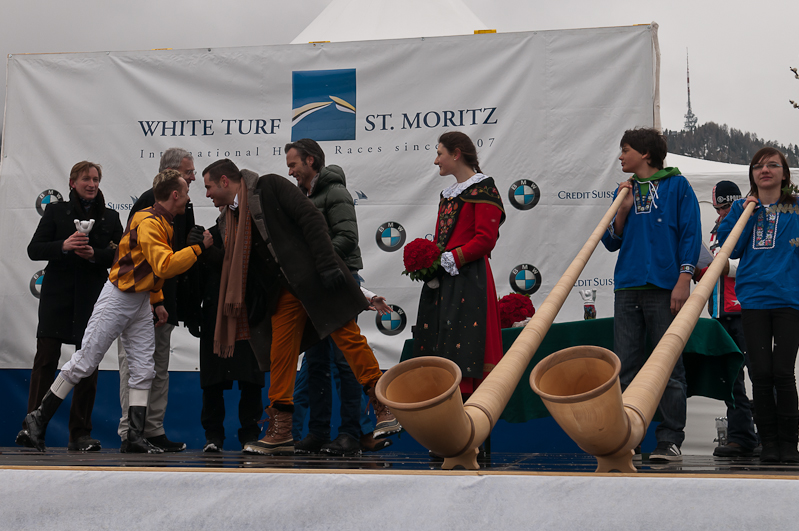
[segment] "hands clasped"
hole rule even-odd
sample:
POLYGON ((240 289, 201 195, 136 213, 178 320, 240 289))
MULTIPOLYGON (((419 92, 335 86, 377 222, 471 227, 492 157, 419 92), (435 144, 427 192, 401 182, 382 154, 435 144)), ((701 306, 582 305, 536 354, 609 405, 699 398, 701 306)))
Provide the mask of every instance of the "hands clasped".
POLYGON ((208 248, 213 244, 213 238, 210 232, 206 230, 200 225, 196 225, 192 227, 187 235, 186 241, 187 245, 199 245, 203 251, 208 248))

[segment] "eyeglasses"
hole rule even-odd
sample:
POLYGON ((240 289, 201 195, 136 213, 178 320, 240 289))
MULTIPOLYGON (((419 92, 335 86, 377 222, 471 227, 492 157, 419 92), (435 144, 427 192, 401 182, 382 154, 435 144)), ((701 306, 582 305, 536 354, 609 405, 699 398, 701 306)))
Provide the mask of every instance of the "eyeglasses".
POLYGON ((187 170, 184 172, 186 176, 195 176, 196 174, 196 170, 187 170))
POLYGON ((766 164, 756 164, 752 165, 752 170, 756 172, 757 172, 761 171, 764 167, 768 168, 770 170, 774 170, 782 167, 783 166, 779 164, 774 162, 770 162, 766 164))

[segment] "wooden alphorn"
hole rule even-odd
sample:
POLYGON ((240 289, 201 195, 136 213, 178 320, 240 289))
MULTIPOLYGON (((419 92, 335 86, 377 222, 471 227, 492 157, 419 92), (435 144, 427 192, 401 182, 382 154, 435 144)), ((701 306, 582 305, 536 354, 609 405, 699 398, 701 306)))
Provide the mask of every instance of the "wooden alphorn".
POLYGON ((561 427, 582 449, 596 457, 598 462, 597 472, 637 472, 632 463, 633 449, 640 444, 653 417, 672 371, 684 348, 730 255, 755 207, 753 202, 746 208, 712 263, 640 371, 622 395, 619 381, 620 361, 614 353, 599 347, 572 347, 552 354, 535 366, 530 377, 531 385, 561 427))
POLYGON ((502 413, 523 374, 595 249, 629 191, 626 187, 620 192, 585 244, 502 359, 464 405, 458 386, 462 377, 460 369, 454 362, 440 357, 418 357, 398 364, 385 373, 376 386, 376 393, 379 400, 389 407, 407 432, 427 449, 445 458, 441 468, 448 470, 460 465, 466 469, 478 469, 477 458, 478 448, 486 439, 502 413))

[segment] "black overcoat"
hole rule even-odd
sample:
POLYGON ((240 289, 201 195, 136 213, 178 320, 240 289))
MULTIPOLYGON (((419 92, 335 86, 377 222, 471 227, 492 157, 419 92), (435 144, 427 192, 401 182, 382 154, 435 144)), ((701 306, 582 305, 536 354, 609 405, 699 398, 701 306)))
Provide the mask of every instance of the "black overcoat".
MULTIPOLYGON (((292 183, 282 176, 271 174, 260 177, 248 170, 241 170, 248 192, 248 204, 255 230, 253 236, 253 253, 268 253, 279 265, 281 278, 264 279, 267 315, 258 325, 251 322, 251 342, 262 370, 268 370, 271 344, 271 315, 276 307, 281 287, 286 286, 301 302, 308 316, 301 346, 303 351, 356 317, 361 312, 368 308, 368 303, 345 263, 335 252, 328 233, 328 227, 324 217, 314 204, 292 183), (344 274, 345 282, 343 287, 332 291, 324 288, 320 273, 337 268, 344 274)), ((225 209, 217 221, 224 240, 225 233, 225 209)), ((251 264, 248 274, 248 287, 250 284, 249 275, 257 274, 251 264)))
POLYGON ((68 344, 79 345, 96 301, 108 276, 108 269, 112 265, 116 251, 116 245, 120 241, 123 231, 118 214, 115 210, 105 207, 103 196, 100 192, 90 213, 86 213, 80 203, 77 194, 73 191, 68 202, 50 203, 46 209, 27 249, 30 260, 47 260, 40 296, 37 338, 54 338, 68 344), (74 219, 86 220, 95 218, 95 223, 89 235, 89 243, 94 249, 94 259, 92 263, 75 255, 74 251, 62 252, 63 241, 76 232, 74 219))
POLYGON ((245 340, 235 342, 233 356, 224 359, 213 353, 214 335, 217 312, 223 256, 221 236, 216 225, 209 229, 214 238, 214 245, 204 251, 196 265, 199 269, 202 288, 202 313, 203 317, 200 340, 200 384, 203 389, 222 383, 229 384, 233 381, 245 381, 259 386, 263 388, 265 384, 265 373, 260 369, 250 343, 245 340))

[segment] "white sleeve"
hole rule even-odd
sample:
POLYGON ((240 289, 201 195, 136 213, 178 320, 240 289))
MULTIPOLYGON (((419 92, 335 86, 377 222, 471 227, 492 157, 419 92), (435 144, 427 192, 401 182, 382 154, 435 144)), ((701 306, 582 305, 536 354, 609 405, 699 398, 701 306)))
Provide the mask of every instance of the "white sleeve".
POLYGON ((441 254, 441 265, 451 276, 455 276, 459 274, 459 272, 452 253, 450 252, 445 252, 441 254))
POLYGON ((727 275, 727 276, 731 278, 735 278, 736 276, 739 259, 730 259, 728 260, 729 266, 729 271, 727 275))
POLYGON ((376 294, 361 286, 360 288, 362 293, 368 301, 372 302, 371 301, 376 295, 376 294))

